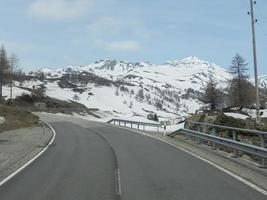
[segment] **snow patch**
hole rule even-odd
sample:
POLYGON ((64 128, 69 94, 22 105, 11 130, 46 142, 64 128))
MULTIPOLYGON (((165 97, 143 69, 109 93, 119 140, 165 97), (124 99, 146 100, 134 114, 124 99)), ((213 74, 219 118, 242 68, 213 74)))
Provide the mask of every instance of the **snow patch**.
POLYGON ((227 116, 228 116, 239 119, 243 119, 243 120, 247 118, 249 116, 237 113, 223 113, 227 116))

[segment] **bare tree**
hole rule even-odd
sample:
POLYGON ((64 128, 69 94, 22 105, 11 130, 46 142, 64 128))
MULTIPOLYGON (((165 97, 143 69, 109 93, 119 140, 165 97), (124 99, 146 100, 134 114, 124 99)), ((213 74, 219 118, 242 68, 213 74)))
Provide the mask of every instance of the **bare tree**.
POLYGON ((248 65, 243 57, 238 54, 236 54, 232 60, 232 64, 230 68, 230 71, 233 75, 233 79, 230 81, 229 94, 232 106, 238 107, 242 109, 244 107, 251 107, 255 99, 254 91, 255 87, 252 85, 248 79, 247 71, 248 71, 247 65, 248 65))
POLYGON ((248 69, 247 66, 248 65, 243 57, 238 54, 237 54, 233 57, 232 61, 232 65, 230 67, 230 73, 232 73, 234 77, 233 78, 230 83, 230 87, 231 91, 230 92, 231 98, 233 105, 239 107, 243 107, 243 102, 242 104, 243 99, 242 99, 244 91, 244 86, 243 84, 247 82, 245 81, 248 77, 247 73, 246 75, 248 69))
POLYGON ((218 105, 220 101, 220 92, 217 88, 217 83, 210 77, 209 81, 207 83, 203 97, 203 101, 208 104, 209 104, 211 110, 216 110, 218 105))
POLYGON ((241 109, 244 107, 252 107, 255 101, 255 88, 249 80, 243 79, 240 80, 236 78, 234 78, 230 83, 229 93, 231 104, 231 106, 238 107, 241 109))
POLYGON ((19 59, 18 58, 15 54, 12 54, 9 59, 10 69, 10 101, 12 101, 12 95, 13 83, 14 73, 16 70, 18 66, 19 59))
POLYGON ((230 67, 230 74, 231 72, 234 76, 234 77, 239 79, 240 80, 246 78, 244 79, 248 78, 247 73, 248 68, 247 67, 248 63, 246 63, 245 59, 241 56, 238 54, 237 54, 233 57, 232 61, 232 65, 230 67))
POLYGON ((0 50, 0 100, 3 96, 2 92, 2 88, 3 86, 6 73, 9 67, 9 64, 6 51, 3 45, 0 50))

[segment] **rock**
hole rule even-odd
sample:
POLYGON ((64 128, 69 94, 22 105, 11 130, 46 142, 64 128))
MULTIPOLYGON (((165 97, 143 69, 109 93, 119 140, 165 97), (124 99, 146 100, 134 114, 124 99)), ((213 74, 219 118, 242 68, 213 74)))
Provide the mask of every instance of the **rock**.
POLYGON ((5 118, 0 116, 0 124, 2 124, 7 120, 5 118))

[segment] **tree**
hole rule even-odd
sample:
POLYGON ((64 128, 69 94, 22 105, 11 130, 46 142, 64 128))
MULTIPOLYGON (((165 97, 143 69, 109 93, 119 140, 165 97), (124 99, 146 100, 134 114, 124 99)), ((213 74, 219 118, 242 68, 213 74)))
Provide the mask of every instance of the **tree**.
POLYGON ((7 72, 9 68, 9 64, 6 51, 3 45, 0 50, 0 99, 1 99, 3 95, 2 94, 2 89, 6 73, 7 72))
POLYGON ((252 83, 245 79, 242 79, 240 80, 236 78, 234 78, 230 83, 229 94, 230 98, 231 106, 235 107, 239 107, 241 109, 244 107, 252 107, 255 101, 255 88, 253 84, 252 86, 252 83))
POLYGON ((119 93, 118 88, 115 93, 116 96, 119 96, 119 93))
POLYGON ((210 77, 210 78, 206 86, 203 98, 203 101, 208 104, 209 104, 211 110, 216 110, 219 103, 220 97, 219 93, 221 92, 215 87, 217 87, 217 83, 210 77))
POLYGON ((242 97, 244 96, 244 87, 243 83, 246 83, 248 76, 246 73, 248 69, 246 66, 247 66, 247 64, 244 58, 238 54, 237 54, 233 57, 232 61, 232 65, 230 67, 230 73, 234 74, 233 75, 233 78, 230 83, 230 98, 233 102, 232 103, 233 105, 238 107, 242 107, 244 106, 242 102, 243 101, 242 97))
POLYGON ((155 121, 159 121, 157 114, 155 113, 153 117, 154 122, 155 121))
POLYGON ((133 104, 131 100, 129 107, 130 108, 134 107, 133 106, 133 104))
POLYGON ((237 54, 233 57, 232 61, 232 65, 230 67, 230 73, 234 75, 234 77, 239 79, 240 80, 248 78, 247 73, 248 68, 246 66, 248 65, 243 57, 238 54, 237 54))
POLYGON ((143 101, 144 97, 144 93, 143 89, 139 89, 136 95, 136 99, 140 101, 143 101))
POLYGON ((80 99, 78 95, 76 93, 73 97, 74 102, 75 101, 79 101, 80 99))
POLYGON ((236 54, 232 60, 232 64, 230 68, 230 72, 234 75, 233 76, 232 80, 228 83, 230 83, 229 90, 229 94, 231 102, 231 106, 243 108, 244 107, 250 106, 253 104, 255 97, 254 93, 255 87, 249 82, 247 73, 248 67, 247 69, 247 64, 244 58, 238 54, 236 54))
POLYGON ((10 101, 12 101, 12 92, 13 84, 14 72, 16 71, 18 64, 19 61, 17 56, 14 54, 12 54, 9 59, 10 67, 10 101))
POLYGON ((162 110, 163 106, 163 101, 157 98, 155 100, 155 107, 161 110, 162 110))

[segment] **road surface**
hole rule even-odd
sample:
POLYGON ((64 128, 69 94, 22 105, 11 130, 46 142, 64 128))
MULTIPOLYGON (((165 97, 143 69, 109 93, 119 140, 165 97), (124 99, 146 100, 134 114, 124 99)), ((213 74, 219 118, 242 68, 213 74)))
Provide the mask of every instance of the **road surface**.
POLYGON ((114 200, 201 200, 223 200, 227 199, 240 200, 266 200, 267 197, 227 174, 193 156, 167 144, 131 131, 104 124, 93 122, 88 123, 84 126, 68 122, 54 122, 50 124, 54 127, 57 134, 54 145, 48 149, 45 153, 28 167, 4 185, 0 187, 0 200, 7 200, 114 200))

